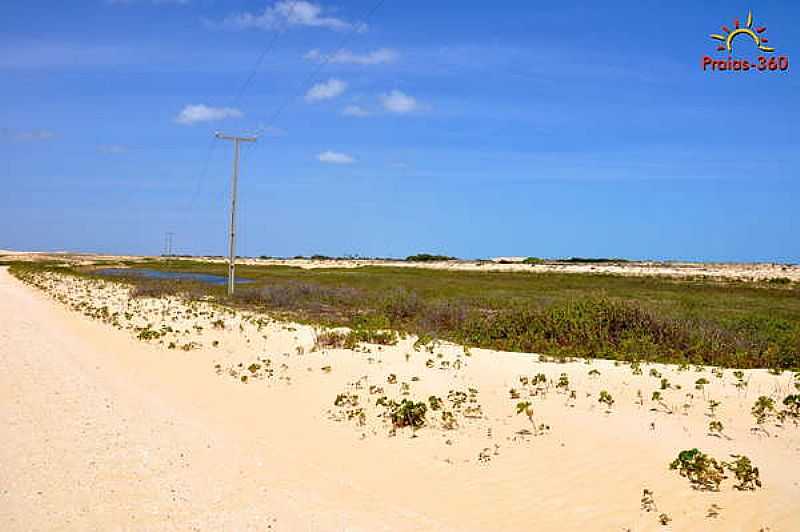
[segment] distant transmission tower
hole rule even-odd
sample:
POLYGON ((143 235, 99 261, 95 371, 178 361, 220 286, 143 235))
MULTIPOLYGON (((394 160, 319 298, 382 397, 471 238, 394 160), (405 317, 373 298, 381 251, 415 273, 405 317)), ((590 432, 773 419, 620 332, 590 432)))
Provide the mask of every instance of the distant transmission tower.
POLYGON ((236 210, 239 164, 240 142, 255 142, 258 137, 229 136, 218 132, 214 135, 219 139, 232 141, 234 146, 231 199, 229 234, 229 251, 228 282, 227 291, 228 295, 233 295, 235 282, 235 257, 236 259, 235 244, 236 210))
POLYGON ((173 240, 174 232, 165 232, 165 239, 164 256, 172 256, 173 252, 173 240))

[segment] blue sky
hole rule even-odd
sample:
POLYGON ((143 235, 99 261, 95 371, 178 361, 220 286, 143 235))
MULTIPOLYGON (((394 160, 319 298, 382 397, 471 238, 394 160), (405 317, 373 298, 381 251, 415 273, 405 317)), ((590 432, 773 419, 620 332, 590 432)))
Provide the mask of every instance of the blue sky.
MULTIPOLYGON (((175 252, 225 254, 231 145, 212 140, 216 129, 234 133, 264 132, 257 145, 243 147, 240 189, 239 250, 241 255, 350 254, 397 257, 425 250, 473 258, 502 255, 573 256, 800 262, 799 104, 800 5, 793 2, 619 2, 351 1, 77 0, 69 2, 3 2, 0 8, 0 174, 5 192, 0 198, 0 248, 138 253, 161 253, 165 231, 175 232, 175 252), (789 56, 788 72, 703 72, 702 55, 724 58, 709 36, 750 11, 776 51, 769 56, 789 56)), ((740 38, 733 55, 751 59, 762 53, 740 38)))

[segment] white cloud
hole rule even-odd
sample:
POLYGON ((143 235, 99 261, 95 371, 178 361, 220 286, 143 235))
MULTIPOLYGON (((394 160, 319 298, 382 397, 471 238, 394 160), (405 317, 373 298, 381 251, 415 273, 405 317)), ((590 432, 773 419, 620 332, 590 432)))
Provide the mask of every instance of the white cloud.
POLYGON ((332 151, 328 150, 317 155, 318 160, 324 163, 335 164, 351 164, 355 162, 355 159, 351 156, 347 154, 332 151))
POLYGON ((216 121, 228 118, 237 118, 244 115, 240 110, 233 108, 216 108, 207 106, 203 104, 191 105, 184 106, 184 108, 175 119, 177 123, 185 125, 191 125, 200 122, 216 121))
POLYGON ((328 81, 316 84, 309 89, 305 96, 306 101, 313 102, 334 98, 342 94, 347 89, 347 84, 340 80, 331 77, 328 81))
POLYGON ((276 30, 289 26, 295 26, 318 27, 341 31, 353 30, 362 31, 366 29, 366 24, 350 22, 343 19, 325 15, 325 9, 321 5, 306 1, 281 0, 265 8, 263 12, 254 14, 247 12, 230 15, 223 20, 222 26, 232 29, 251 29, 276 30))
POLYGON ((55 138, 55 133, 49 130, 41 129, 18 131, 7 129, 2 129, 0 132, 0 138, 4 138, 16 141, 46 141, 55 138))
POLYGON ((387 111, 400 114, 412 112, 419 109, 420 106, 416 99, 398 90, 393 90, 389 93, 380 95, 380 99, 383 106, 387 111))
POLYGON ((371 115, 368 111, 361 107, 357 105, 348 105, 342 110, 342 114, 346 116, 361 117, 365 117, 371 115))
POLYGON ((323 54, 317 49, 312 49, 304 55, 305 59, 322 63, 327 62, 332 63, 349 64, 372 65, 395 62, 399 54, 394 50, 386 48, 382 48, 362 54, 354 53, 348 50, 340 50, 330 55, 323 54))

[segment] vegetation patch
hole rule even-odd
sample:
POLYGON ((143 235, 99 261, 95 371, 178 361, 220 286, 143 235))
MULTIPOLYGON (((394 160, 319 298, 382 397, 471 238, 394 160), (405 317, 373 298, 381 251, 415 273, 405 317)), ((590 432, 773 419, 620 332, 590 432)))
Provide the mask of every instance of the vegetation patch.
MULTIPOLYGON (((241 265, 238 272, 254 282, 240 287, 234 297, 227 297, 224 287, 181 281, 156 281, 138 277, 101 277, 92 270, 51 264, 16 263, 10 267, 13 274, 29 278, 31 273, 44 272, 74 275, 130 285, 133 298, 178 294, 184 298, 215 301, 224 305, 272 314, 275 318, 353 329, 363 339, 351 338, 348 345, 358 341, 384 342, 388 330, 484 348, 537 353, 559 360, 574 357, 619 359, 626 361, 661 362, 721 367, 790 369, 800 367, 800 286, 699 279, 680 279, 544 272, 476 272, 370 266, 353 269, 322 268, 307 270, 285 266, 241 265)), ((226 265, 185 260, 137 262, 136 267, 156 270, 226 275, 226 265)), ((422 260, 440 256, 421 254, 422 260)), ((746 380, 735 384, 744 388, 746 380)))

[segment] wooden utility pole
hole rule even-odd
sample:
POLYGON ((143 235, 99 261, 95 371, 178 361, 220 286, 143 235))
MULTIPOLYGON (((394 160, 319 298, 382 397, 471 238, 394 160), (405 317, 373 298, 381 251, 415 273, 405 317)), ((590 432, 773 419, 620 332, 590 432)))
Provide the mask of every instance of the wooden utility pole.
POLYGON ((229 256, 227 292, 229 296, 234 294, 235 280, 235 260, 236 256, 235 247, 236 209, 238 180, 240 145, 241 142, 255 142, 258 137, 231 136, 217 132, 215 135, 217 139, 232 141, 234 146, 231 199, 229 234, 229 256))

